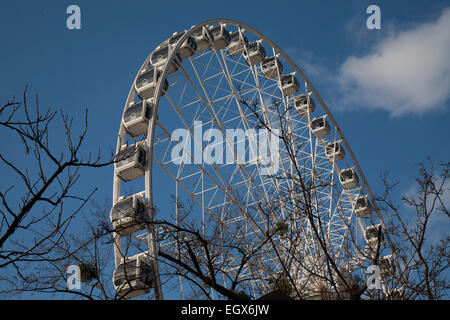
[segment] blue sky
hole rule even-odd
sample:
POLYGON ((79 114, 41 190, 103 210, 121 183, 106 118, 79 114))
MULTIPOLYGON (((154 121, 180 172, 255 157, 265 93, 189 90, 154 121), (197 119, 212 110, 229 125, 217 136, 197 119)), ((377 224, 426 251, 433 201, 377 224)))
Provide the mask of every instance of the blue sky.
MULTIPOLYGON (((40 107, 61 109, 81 124, 83 109, 89 108, 89 131, 87 148, 100 148, 108 154, 114 149, 124 103, 136 72, 153 48, 177 31, 183 30, 207 19, 223 17, 241 21, 257 29, 271 39, 295 61, 325 100, 348 140, 374 192, 380 192, 381 183, 378 177, 381 171, 390 170, 393 179, 400 180, 399 193, 412 191, 417 173, 416 164, 431 156, 435 163, 450 160, 450 58, 449 32, 440 33, 448 24, 450 3, 446 1, 278 1, 157 1, 1 1, 0 9, 0 102, 4 103, 13 96, 20 97, 26 84, 30 93, 39 95, 40 107), (76 3, 81 9, 81 30, 67 30, 66 25, 66 7, 76 3), (371 4, 377 4, 381 9, 381 30, 367 30, 366 25, 366 8, 371 4), (360 76, 360 70, 372 75, 367 78, 360 76), (391 68, 401 62, 398 72, 391 68)), ((99 186, 97 197, 100 202, 112 194, 112 167, 82 177, 77 186, 82 193, 86 186, 99 186)), ((20 164, 19 149, 3 140, 3 149, 20 164)))

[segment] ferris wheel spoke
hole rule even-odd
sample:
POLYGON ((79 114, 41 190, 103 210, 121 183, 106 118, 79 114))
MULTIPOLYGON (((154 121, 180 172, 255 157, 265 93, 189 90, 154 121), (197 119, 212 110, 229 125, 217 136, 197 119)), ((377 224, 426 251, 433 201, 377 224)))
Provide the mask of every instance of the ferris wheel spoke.
MULTIPOLYGON (((223 194, 227 194, 227 196, 237 207, 242 214, 248 219, 249 217, 246 213, 246 211, 242 208, 242 204, 229 192, 230 190, 223 182, 220 184, 211 176, 207 170, 205 170, 205 165, 196 164, 199 170, 196 175, 203 173, 207 175, 215 184, 222 192, 223 194)), ((249 219, 249 224, 254 231, 258 229, 258 225, 253 219, 249 219)), ((182 146, 183 150, 186 154, 188 156, 193 160, 194 160, 193 156, 182 146)), ((162 166, 165 171, 169 173, 167 166, 160 162, 156 162, 161 166, 162 166)), ((170 136, 170 134, 167 129, 166 130, 160 122, 159 125, 168 136, 170 136)), ((177 180, 171 172, 170 175, 178 184, 182 179, 179 178, 177 180)), ((205 207, 200 200, 199 203, 202 209, 205 207)), ((196 196, 189 192, 192 197, 196 196)), ((207 210, 208 213, 211 213, 211 211, 207 210)), ((260 234, 261 230, 257 233, 260 234)), ((188 127, 187 130, 191 130, 188 127)), ((185 188, 182 188, 187 192, 185 188)), ((213 218, 216 219, 215 215, 213 218)), ((195 199, 197 200, 197 196, 195 199)))
MULTIPOLYGON (((225 139, 227 145, 233 152, 234 160, 239 161, 233 146, 229 140, 225 131, 215 112, 212 102, 205 87, 203 79, 201 78, 197 69, 191 59, 191 64, 202 89, 205 97, 206 101, 202 100, 205 106, 210 113, 213 120, 221 132, 225 139)), ((252 176, 248 171, 247 166, 239 166, 240 172, 244 180, 246 176, 250 178, 252 183, 255 188, 257 193, 264 198, 268 196, 266 190, 261 191, 258 184, 254 180, 252 176)), ((250 184, 247 184, 248 190, 251 190, 252 188, 250 184)), ((250 131, 252 134, 251 139, 256 139, 252 131, 250 131)), ((188 78, 190 78, 188 74, 183 70, 188 78)), ((193 83, 192 79, 188 80, 193 83)), ((255 153, 251 156, 255 157, 255 153)), ((197 93, 200 90, 196 89, 197 93)), ((232 85, 231 83, 228 84, 232 85)), ((224 69, 221 70, 224 71, 224 69)))
MULTIPOLYGON (((243 110, 242 110, 240 101, 236 92, 236 89, 233 84, 231 75, 228 67, 226 61, 223 51, 221 51, 221 57, 216 53, 218 60, 227 79, 229 85, 231 89, 236 103, 239 107, 240 113, 241 111, 243 115, 243 110)), ((278 185, 275 180, 274 175, 270 175, 275 187, 275 190, 278 196, 282 196, 278 185)), ((266 185, 264 182, 264 178, 261 174, 261 170, 258 170, 259 178, 263 183, 262 185, 265 193, 267 194, 266 185)), ((242 116, 242 120, 246 122, 245 125, 246 129, 251 129, 247 121, 247 117, 242 116)), ((263 158, 263 168, 268 168, 268 165, 263 158)), ((258 154, 261 154, 260 146, 257 144, 257 150, 258 154)), ((286 211, 284 204, 281 200, 280 203, 286 211)))

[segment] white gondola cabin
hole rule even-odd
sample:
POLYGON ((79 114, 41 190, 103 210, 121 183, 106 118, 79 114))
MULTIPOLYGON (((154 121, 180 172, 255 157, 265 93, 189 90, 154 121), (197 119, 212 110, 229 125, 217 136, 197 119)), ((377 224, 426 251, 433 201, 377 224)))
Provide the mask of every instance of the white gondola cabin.
POLYGON ((356 215, 360 217, 366 216, 367 215, 371 213, 372 208, 367 195, 365 195, 363 196, 358 198, 355 202, 354 210, 356 215))
POLYGON ((298 91, 300 87, 300 84, 298 80, 295 76, 295 72, 290 74, 285 75, 281 75, 281 79, 280 79, 282 91, 285 96, 289 96, 292 95, 298 91))
POLYGON ((391 289, 386 295, 386 298, 389 300, 401 300, 403 299, 404 289, 402 288, 391 289))
POLYGON ((125 181, 130 181, 140 177, 145 174, 146 155, 145 147, 142 145, 142 141, 138 143, 129 146, 123 145, 120 152, 117 154, 116 159, 115 166, 118 177, 125 181))
MULTIPOLYGON (((152 68, 148 69, 142 71, 140 75, 137 77, 135 85, 139 96, 142 99, 150 99, 154 97, 155 91, 159 81, 161 74, 161 72, 152 68)), ((169 85, 167 79, 165 79, 162 85, 162 91, 161 95, 165 95, 165 94, 168 89, 169 85)))
POLYGON ((131 102, 124 112, 123 119, 124 126, 126 127, 128 133, 132 136, 138 136, 147 133, 149 121, 151 115, 151 111, 153 107, 153 103, 150 99, 137 102, 131 102))
POLYGON ((270 78, 273 79, 277 78, 282 74, 283 70, 283 65, 279 59, 275 56, 265 58, 261 64, 261 70, 266 78, 270 78))
POLYGON ((131 257, 122 259, 121 262, 114 271, 113 278, 113 283, 118 296, 121 298, 127 299, 142 295, 150 292, 153 284, 153 274, 150 262, 147 254, 142 253, 131 257))
POLYGON ((327 144, 325 149, 327 157, 332 161, 334 160, 337 161, 344 159, 345 155, 345 151, 340 141, 338 141, 336 142, 327 144))
POLYGON ((226 52, 231 56, 235 56, 244 52, 244 46, 248 45, 248 40, 244 34, 243 33, 243 32, 238 30, 234 32, 230 32, 230 42, 226 49, 226 52))
POLYGON ((196 29, 195 29, 191 35, 195 41, 197 45, 197 47, 196 51, 199 52, 203 51, 209 48, 210 48, 211 35, 207 26, 203 26, 196 29))
POLYGON ((294 102, 295 108, 299 115, 303 116, 307 114, 307 113, 311 113, 315 111, 315 104, 314 100, 310 97, 309 98, 309 104, 308 102, 308 98, 307 94, 301 94, 295 97, 294 98, 294 102))
POLYGON ((366 241, 369 245, 373 247, 377 245, 379 240, 380 244, 380 245, 384 243, 384 236, 382 230, 381 224, 377 224, 377 225, 367 227, 365 231, 365 237, 366 241))
POLYGON ((388 256, 381 257, 379 260, 378 265, 380 268, 381 273, 384 275, 392 275, 395 271, 395 265, 393 261, 392 255, 386 255, 388 256))
MULTIPOLYGON (((171 48, 167 45, 166 45, 162 47, 154 50, 151 55, 150 57, 150 61, 153 67, 162 71, 169 57, 170 49, 171 48)), ((173 73, 177 71, 180 67, 182 62, 181 59, 180 55, 177 53, 170 64, 167 73, 168 75, 173 73)))
POLYGON ((358 185, 359 183, 359 178, 354 169, 355 168, 352 168, 342 169, 339 175, 339 179, 344 189, 346 189, 354 187, 358 185))
POLYGON ((329 124, 327 120, 326 121, 326 116, 323 116, 319 118, 314 118, 311 122, 311 127, 313 135, 317 138, 319 138, 326 135, 330 133, 331 129, 329 124))
MULTIPOLYGON (((197 44, 193 38, 189 36, 185 41, 179 48, 177 52, 181 58, 182 59, 186 59, 194 55, 197 49, 197 44)), ((183 36, 185 33, 185 31, 178 33, 177 32, 173 34, 173 36, 169 39, 168 44, 173 47, 174 47, 183 36)))
POLYGON ((226 24, 222 23, 219 24, 214 26, 210 26, 209 31, 212 39, 213 47, 215 50, 219 50, 225 48, 230 42, 230 34, 227 30, 226 28, 226 24))
POLYGON ((247 63, 247 64, 252 65, 260 63, 264 60, 266 56, 266 52, 262 44, 262 40, 258 40, 256 41, 251 43, 247 46, 247 50, 244 50, 243 55, 247 63))
POLYGON ((119 198, 118 202, 114 205, 110 213, 110 218, 113 225, 114 231, 121 235, 128 235, 137 231, 143 230, 146 226, 146 224, 149 220, 144 200, 140 194, 136 194, 128 197, 123 197, 119 198))

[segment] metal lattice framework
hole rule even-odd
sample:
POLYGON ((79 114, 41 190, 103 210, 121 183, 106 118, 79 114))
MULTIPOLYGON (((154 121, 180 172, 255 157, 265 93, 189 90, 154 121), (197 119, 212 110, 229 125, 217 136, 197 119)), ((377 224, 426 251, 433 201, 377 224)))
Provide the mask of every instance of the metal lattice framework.
MULTIPOLYGON (((324 275, 327 264, 309 220, 304 216, 305 192, 321 237, 337 265, 353 273, 362 267, 370 250, 367 228, 379 224, 384 231, 385 225, 363 173, 346 139, 325 103, 303 73, 277 45, 258 31, 240 22, 227 19, 215 19, 206 21, 173 36, 156 48, 139 69, 126 101, 117 142, 118 155, 128 143, 139 145, 146 151, 144 165, 140 169, 145 181, 144 191, 139 175, 125 179, 117 164, 114 173, 113 207, 121 201, 122 182, 143 196, 148 219, 155 220, 154 207, 159 209, 158 218, 173 219, 174 224, 178 223, 178 203, 190 201, 191 215, 201 222, 203 235, 208 233, 206 221, 213 221, 224 235, 238 240, 249 252, 259 245, 267 233, 283 226, 284 235, 277 234, 240 270, 241 288, 254 298, 268 291, 267 279, 289 267, 290 277, 301 287, 310 287, 311 274, 324 275), (148 107, 148 121, 135 133, 125 124, 132 105, 143 100, 148 107), (175 208, 170 216, 162 187, 173 186, 175 208), (143 94, 141 79, 151 70, 154 85, 150 95, 143 94), (229 151, 226 155, 214 153, 217 146, 229 151), (280 131, 286 133, 287 140, 279 140, 280 131), (173 138, 179 129, 181 141, 173 138), (173 157, 174 150, 180 151, 180 157, 173 157), (189 53, 188 43, 196 50, 189 53)), ((156 253, 161 249, 179 253, 178 242, 159 240, 157 226, 148 223, 144 230, 132 229, 128 232, 114 232, 116 268, 133 253, 133 246, 150 257, 155 298, 163 299, 163 287, 173 284, 180 288, 171 298, 184 298, 187 287, 183 279, 170 280, 160 271, 161 265, 156 253)), ((215 262, 221 265, 223 285, 230 281, 230 273, 238 268, 240 261, 232 250, 217 255, 215 262)), ((390 251, 391 240, 385 231, 386 245, 381 252, 390 251)))

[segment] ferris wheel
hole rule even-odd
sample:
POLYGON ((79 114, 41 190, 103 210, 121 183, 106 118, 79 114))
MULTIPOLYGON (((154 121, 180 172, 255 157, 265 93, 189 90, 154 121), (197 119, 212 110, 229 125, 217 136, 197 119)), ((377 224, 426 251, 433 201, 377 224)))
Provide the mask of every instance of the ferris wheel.
MULTIPOLYGON (((237 288, 251 298, 258 298, 271 290, 275 281, 283 277, 290 279, 292 297, 314 299, 317 295, 317 283, 328 274, 335 275, 338 283, 352 280, 352 274, 364 272, 374 252, 381 257, 378 262, 386 274, 400 267, 391 247, 391 240, 363 173, 347 141, 325 103, 303 73, 277 45, 255 29, 240 22, 227 19, 215 19, 203 22, 184 31, 175 33, 154 49, 138 71, 126 100, 117 141, 117 160, 114 171, 113 208, 111 212, 114 240, 115 268, 113 281, 119 297, 130 298, 153 292, 155 299, 188 299, 193 287, 175 265, 165 264, 158 252, 169 252, 180 259, 196 251, 185 252, 184 239, 166 236, 164 227, 154 222, 165 221, 175 230, 186 219, 197 223, 196 235, 206 238, 213 238, 216 246, 211 249, 212 258, 205 270, 216 267, 215 280, 226 288, 233 280, 237 288)), ((212 298, 221 297, 211 287, 203 290, 212 298)))

